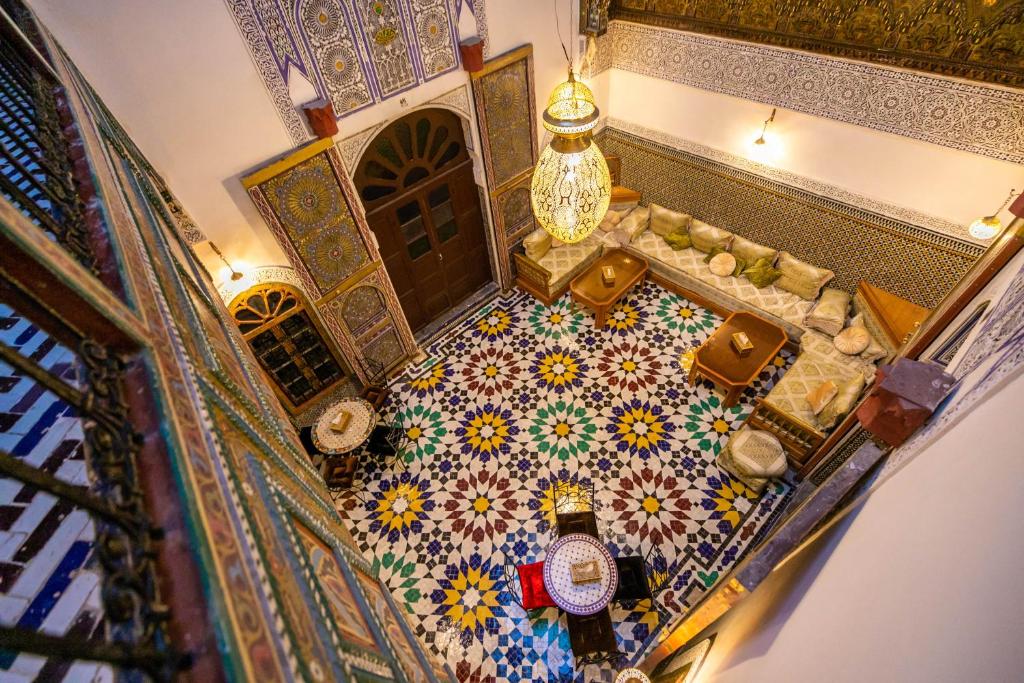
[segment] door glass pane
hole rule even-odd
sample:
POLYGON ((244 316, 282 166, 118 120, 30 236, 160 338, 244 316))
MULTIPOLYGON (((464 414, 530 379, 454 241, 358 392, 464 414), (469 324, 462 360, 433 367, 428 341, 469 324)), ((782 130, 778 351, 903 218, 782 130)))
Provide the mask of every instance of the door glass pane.
POLYGON ((410 258, 414 260, 430 252, 431 249, 429 240, 425 234, 423 236, 408 244, 407 247, 410 258))
POLYGON ((438 239, 442 243, 447 241, 457 234, 457 226, 455 221, 448 185, 443 185, 430 192, 428 198, 433 222, 436 227, 438 239))
POLYGON ((403 239, 407 245, 418 240, 426 234, 418 202, 412 201, 398 208, 396 212, 399 222, 403 239))
POLYGON ((443 243, 456 236, 458 232, 456 221, 453 219, 437 227, 438 240, 443 243))

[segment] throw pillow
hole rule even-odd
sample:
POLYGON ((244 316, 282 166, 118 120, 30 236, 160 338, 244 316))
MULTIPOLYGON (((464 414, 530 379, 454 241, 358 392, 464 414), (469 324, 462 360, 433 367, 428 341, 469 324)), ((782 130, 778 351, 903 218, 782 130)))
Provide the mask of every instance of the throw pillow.
POLYGON ((612 232, 628 212, 618 212, 609 210, 599 225, 599 229, 605 232, 612 232))
POLYGON ((731 253, 723 252, 716 255, 710 260, 709 267, 711 272, 715 275, 722 277, 731 276, 736 268, 736 259, 731 253))
POLYGON ((865 379, 862 373, 858 372, 850 379, 839 384, 837 394, 816 417, 818 424, 822 429, 828 430, 832 428, 838 420, 847 414, 853 407, 865 387, 865 379))
POLYGON ((689 230, 692 244, 694 248, 706 253, 710 252, 713 247, 718 246, 727 251, 733 237, 733 233, 715 227, 696 219, 692 219, 689 230))
POLYGON ((850 326, 843 330, 835 336, 833 343, 836 349, 842 353, 848 355, 857 355, 867 349, 872 339, 869 331, 864 326, 850 326))
POLYGON ((751 264, 762 258, 767 258, 773 266, 778 252, 774 249, 759 244, 735 234, 729 251, 739 260, 743 260, 751 264))
POLYGON ((669 233, 663 237, 664 240, 672 249, 677 251, 691 247, 691 239, 688 232, 679 232, 677 233, 669 233))
POLYGON ((552 245, 552 239, 549 233, 541 228, 537 228, 523 239, 522 243, 527 257, 536 262, 548 252, 552 245))
POLYGON ((887 358, 892 352, 880 343, 870 331, 864 321, 864 313, 859 313, 851 319, 848 327, 863 327, 869 332, 869 341, 867 347, 860 352, 860 357, 869 362, 873 362, 887 358))
POLYGON ((650 211, 649 207, 638 207, 632 211, 620 221, 617 228, 624 231, 630 235, 630 241, 635 240, 648 227, 650 211))
POLYGON ((762 288, 772 284, 781 276, 781 271, 771 266, 769 259, 762 258, 755 262, 753 266, 747 268, 741 273, 753 284, 758 288, 762 288))
POLYGON ((620 229, 617 229, 609 234, 616 244, 623 247, 631 243, 631 235, 625 231, 620 229))
POLYGON ((736 264, 732 274, 733 277, 740 277, 743 272, 747 267, 748 265, 747 261, 737 257, 736 258, 734 254, 735 264, 736 264))
POLYGON ((814 300, 818 298, 821 288, 834 277, 834 272, 830 270, 819 268, 798 259, 788 252, 782 251, 778 257, 777 266, 782 274, 777 283, 778 287, 795 294, 806 300, 814 300))
POLYGON ((830 288, 826 288, 818 301, 804 319, 804 324, 808 327, 822 331, 831 336, 835 336, 841 332, 845 323, 851 298, 850 294, 841 290, 830 288))
POLYGON ((677 232, 688 229, 691 221, 691 215, 673 211, 659 205, 653 203, 649 205, 650 215, 650 227, 651 231, 660 236, 664 236, 670 233, 677 232))
POLYGON ((838 392, 838 387, 834 381, 827 380, 805 395, 813 413, 817 415, 822 412, 826 405, 834 399, 838 392))
POLYGON ((711 249, 703 259, 704 264, 710 264, 711 260, 716 256, 722 253, 726 253, 726 249, 722 247, 718 246, 711 247, 711 249))

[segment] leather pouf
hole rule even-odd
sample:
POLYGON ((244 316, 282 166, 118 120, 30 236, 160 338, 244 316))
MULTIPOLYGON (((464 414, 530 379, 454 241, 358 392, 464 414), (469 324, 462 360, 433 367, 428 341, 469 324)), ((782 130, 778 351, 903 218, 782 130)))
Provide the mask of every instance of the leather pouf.
POLYGON ((709 265, 710 271, 715 275, 723 277, 731 276, 735 270, 736 266, 736 259, 731 253, 719 253, 710 260, 709 265))
POLYGON ((864 327, 860 326, 851 326, 841 331, 834 339, 834 345, 837 350, 847 355, 855 355, 860 353, 866 349, 870 343, 872 339, 870 332, 864 327))

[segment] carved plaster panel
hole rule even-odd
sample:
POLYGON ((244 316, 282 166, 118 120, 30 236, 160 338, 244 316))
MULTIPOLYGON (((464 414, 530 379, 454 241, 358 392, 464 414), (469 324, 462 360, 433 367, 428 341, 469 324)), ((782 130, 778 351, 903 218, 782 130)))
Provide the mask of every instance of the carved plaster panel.
POLYGON ((1024 96, 1022 91, 825 56, 739 42, 614 20, 610 29, 611 67, 850 123, 1016 163, 1024 163, 1024 96))

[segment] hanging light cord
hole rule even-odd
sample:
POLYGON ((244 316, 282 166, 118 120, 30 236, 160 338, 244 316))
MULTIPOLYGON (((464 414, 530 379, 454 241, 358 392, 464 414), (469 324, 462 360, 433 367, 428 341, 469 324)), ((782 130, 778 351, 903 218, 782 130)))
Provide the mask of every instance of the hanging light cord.
MULTIPOLYGON (((553 0, 554 10, 556 21, 556 31, 564 54, 570 69, 572 68, 572 61, 570 57, 565 43, 562 37, 560 26, 560 21, 557 9, 558 0, 553 0)), ((572 5, 570 0, 569 4, 570 14, 572 5)), ((570 26, 571 24, 571 17, 570 19, 570 26)))
POLYGON ((993 214, 993 216, 998 216, 998 214, 1002 212, 1014 197, 1016 193, 1016 189, 1011 189, 1009 194, 1007 198, 993 214))

